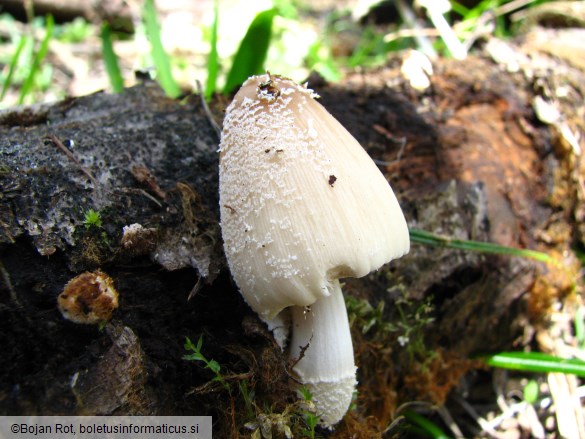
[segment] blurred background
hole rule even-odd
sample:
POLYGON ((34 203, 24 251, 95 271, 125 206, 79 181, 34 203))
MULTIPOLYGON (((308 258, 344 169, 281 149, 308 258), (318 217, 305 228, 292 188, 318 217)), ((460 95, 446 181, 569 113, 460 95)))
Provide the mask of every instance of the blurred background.
POLYGON ((340 80, 346 71, 384 65, 390 54, 416 48, 415 64, 423 66, 438 55, 462 59, 492 37, 509 38, 521 34, 536 23, 555 26, 574 25, 584 22, 583 2, 555 2, 538 0, 384 1, 362 0, 258 0, 253 2, 236 0, 169 0, 163 1, 109 0, 101 2, 89 2, 82 0, 0 0, 0 106, 4 108, 19 104, 50 101, 106 90, 116 92, 135 83, 146 75, 160 82, 167 94, 174 97, 197 90, 198 81, 208 99, 215 92, 229 93, 249 75, 268 70, 303 82, 313 71, 331 83, 340 80))

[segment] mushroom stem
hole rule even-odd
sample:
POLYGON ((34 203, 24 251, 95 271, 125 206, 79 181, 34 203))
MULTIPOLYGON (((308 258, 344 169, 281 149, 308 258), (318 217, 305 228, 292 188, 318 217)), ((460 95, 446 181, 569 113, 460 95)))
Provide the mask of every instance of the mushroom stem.
POLYGON ((331 284, 331 294, 318 300, 309 307, 296 306, 291 308, 293 328, 290 349, 290 358, 298 360, 293 369, 303 384, 307 386, 313 396, 313 401, 321 418, 321 424, 326 427, 330 427, 340 421, 349 407, 356 384, 356 368, 354 360, 352 341, 347 313, 339 281, 335 279, 331 284))

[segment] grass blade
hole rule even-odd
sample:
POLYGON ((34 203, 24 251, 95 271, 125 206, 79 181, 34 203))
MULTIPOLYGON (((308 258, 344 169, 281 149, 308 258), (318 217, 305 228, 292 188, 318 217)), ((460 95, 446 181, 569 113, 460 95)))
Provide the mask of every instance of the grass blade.
POLYGON ((2 90, 0 94, 0 102, 4 99, 5 95, 9 88, 12 83, 12 79, 20 58, 22 51, 25 46, 27 42, 27 38, 24 34, 20 39, 16 49, 11 59, 9 69, 6 77, 3 84, 2 90))
POLYGON ((486 242, 454 239, 417 229, 409 229, 410 238, 412 242, 433 246, 440 247, 494 254, 507 255, 528 258, 547 263, 555 262, 554 258, 545 253, 537 251, 514 248, 486 242))
POLYGON ((46 17, 46 28, 45 35, 41 43, 39 50, 35 53, 29 74, 22 86, 19 97, 18 102, 19 105, 23 104, 25 99, 31 92, 34 86, 35 78, 39 71, 40 71, 41 65, 48 51, 50 41, 52 37, 54 28, 54 20, 51 14, 46 17))
POLYGON ((218 6, 219 0, 214 0, 214 16, 211 30, 210 43, 210 51, 208 56, 207 69, 207 80, 204 95, 205 99, 209 101, 211 97, 216 90, 216 84, 219 68, 219 64, 217 46, 217 38, 219 17, 218 6))
POLYGON ((101 29, 100 35, 102 44, 102 54, 105 66, 112 88, 115 93, 121 93, 124 88, 124 81, 120 69, 117 56, 116 55, 113 48, 113 44, 111 34, 111 29, 108 23, 103 23, 101 29))
POLYGON ((271 36, 273 19, 276 14, 276 9, 272 8, 258 13, 250 25, 245 36, 242 40, 234 58, 232 66, 223 89, 224 93, 229 93, 236 87, 242 84, 249 76, 263 73, 263 68, 270 42, 271 36))
POLYGON ((447 439, 450 437, 445 433, 443 432, 441 428, 428 419, 412 410, 406 410, 403 414, 410 424, 420 429, 420 433, 422 433, 426 436, 429 436, 435 439, 447 439))
POLYGON ((500 368, 530 372, 544 373, 559 372, 567 374, 573 374, 581 377, 585 377, 585 362, 578 359, 565 359, 542 353, 536 352, 503 352, 491 356, 485 357, 484 360, 487 365, 500 368))
POLYGON ((151 46, 151 52, 157 75, 157 80, 165 92, 169 97, 175 98, 179 96, 181 92, 180 88, 173 78, 171 67, 170 60, 163 46, 160 33, 160 29, 157 18, 157 12, 155 7, 154 0, 145 0, 144 6, 143 17, 146 34, 151 46))

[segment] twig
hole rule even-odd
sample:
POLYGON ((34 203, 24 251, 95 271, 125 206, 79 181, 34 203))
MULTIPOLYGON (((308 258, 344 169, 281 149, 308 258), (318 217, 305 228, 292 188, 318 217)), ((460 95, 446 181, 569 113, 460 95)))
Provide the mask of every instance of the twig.
POLYGON ((187 298, 187 301, 189 301, 199 292, 202 287, 203 282, 202 281, 203 277, 199 277, 196 283, 191 290, 187 298))
POLYGON ((139 188, 124 188, 123 187, 122 192, 127 193, 131 193, 138 194, 144 196, 152 201, 160 208, 162 208, 162 204, 153 196, 149 194, 146 190, 139 188))
POLYGON ((383 39, 386 43, 396 40, 404 38, 415 38, 423 36, 426 37, 439 37, 440 35, 438 31, 434 28, 430 28, 410 29, 400 29, 396 31, 386 34, 383 39))
POLYGON ((583 424, 583 415, 579 399, 575 392, 577 378, 573 375, 569 375, 560 373, 549 373, 547 377, 547 381, 552 398, 556 409, 555 411, 558 429, 562 437, 580 438, 584 438, 585 434, 583 424))
POLYGON ((84 167, 71 151, 53 134, 49 134, 43 139, 49 141, 69 158, 92 182, 95 188, 99 186, 97 181, 88 169, 84 167))
POLYGON ((457 424, 447 408, 444 405, 437 407, 437 412, 442 419, 457 439, 465 437, 457 424))
POLYGON ((440 34, 442 39, 452 56, 456 59, 463 60, 467 55, 467 50, 461 42, 445 18, 443 14, 447 13, 450 9, 450 4, 445 1, 441 1, 419 0, 419 2, 427 11, 427 15, 440 34))
POLYGON ((502 438, 493 428, 487 420, 480 416, 477 412, 465 399, 456 394, 454 398, 461 406, 475 421, 482 429, 486 433, 491 437, 495 439, 500 439, 502 438))
POLYGON ((312 334, 309 340, 306 345, 302 346, 299 346, 300 350, 298 359, 294 359, 294 362, 292 363, 291 368, 293 368, 304 358, 306 350, 309 348, 314 334, 312 334))
POLYGON ((167 196, 166 192, 163 191, 158 184, 155 178, 152 174, 149 169, 144 166, 133 166, 131 169, 131 173, 136 180, 140 183, 144 184, 159 198, 164 201, 166 200, 167 196))
POLYGON ((215 120, 205 100, 204 94, 202 88, 201 82, 198 80, 196 80, 196 84, 198 92, 201 98, 201 103, 206 114, 210 124, 217 134, 218 140, 221 139, 221 129, 215 120))
POLYGON ((11 282, 9 273, 8 272, 5 268, 2 262, 0 260, 0 273, 5 284, 10 294, 10 296, 15 305, 22 309, 22 305, 19 301, 15 291, 11 282))
POLYGON ((406 136, 398 137, 394 136, 394 135, 381 125, 375 124, 372 127, 375 131, 382 135, 392 142, 400 145, 398 150, 397 155, 395 160, 391 162, 385 162, 378 160, 379 164, 387 164, 399 162, 401 160, 407 141, 406 136))
POLYGON ((430 58, 434 60, 437 56, 437 54, 430 41, 422 32, 423 28, 418 21, 414 12, 411 7, 402 0, 396 0, 395 4, 403 21, 405 22, 408 27, 417 31, 413 36, 416 40, 421 51, 430 58))

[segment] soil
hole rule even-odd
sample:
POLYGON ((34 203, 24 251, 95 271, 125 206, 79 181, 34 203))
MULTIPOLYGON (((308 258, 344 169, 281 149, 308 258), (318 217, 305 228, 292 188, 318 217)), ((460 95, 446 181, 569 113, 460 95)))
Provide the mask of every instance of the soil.
MULTIPOLYGON (((220 121, 228 100, 218 97, 211 104, 213 116, 205 112, 199 97, 192 94, 177 102, 165 97, 156 84, 147 81, 118 95, 101 93, 41 106, 14 109, 0 113, 0 341, 0 415, 105 414, 213 415, 215 437, 248 437, 260 418, 277 433, 277 419, 284 420, 298 436, 304 427, 286 358, 255 314, 246 306, 231 279, 223 254, 218 220, 217 155, 218 136, 210 118, 220 121), (57 298, 68 281, 79 273, 99 270, 112 278, 121 302, 111 321, 103 326, 81 325, 65 320, 57 308, 57 298), (186 336, 195 343, 201 337, 204 357, 217 361, 225 387, 202 362, 184 360, 186 336), (100 212, 100 224, 88 222, 88 211, 100 212), (140 223, 135 236, 123 228, 140 223), (254 405, 246 401, 253 391, 254 405)), ((449 410, 465 437, 484 434, 458 401, 464 400, 482 416, 494 409, 495 394, 489 384, 497 373, 484 367, 476 356, 502 350, 549 349, 540 342, 550 330, 554 310, 579 303, 579 265, 574 249, 583 249, 583 173, 581 157, 562 135, 558 124, 542 122, 533 108, 534 97, 565 87, 565 94, 546 97, 557 104, 570 129, 583 134, 582 104, 585 91, 583 71, 542 53, 538 71, 534 57, 515 73, 485 56, 436 61, 430 89, 415 91, 400 71, 400 57, 377 70, 353 73, 335 86, 315 77, 308 82, 321 96, 321 103, 350 131, 375 159, 393 186, 411 227, 458 239, 471 239, 554 254, 556 264, 413 244, 409 255, 362 279, 348 279, 346 289, 357 361, 359 386, 355 406, 333 432, 319 431, 319 435, 337 437, 390 437, 409 434, 398 428, 402 405, 416 400, 449 410)))

